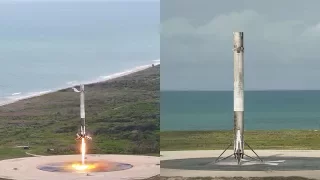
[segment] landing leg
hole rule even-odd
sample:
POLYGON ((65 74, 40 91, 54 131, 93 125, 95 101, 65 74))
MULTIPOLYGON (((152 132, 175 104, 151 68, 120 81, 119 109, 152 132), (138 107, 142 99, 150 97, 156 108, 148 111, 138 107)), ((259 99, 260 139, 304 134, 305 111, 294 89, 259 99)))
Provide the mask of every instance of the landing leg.
POLYGON ((227 149, 229 149, 229 148, 232 144, 231 142, 230 145, 226 148, 225 149, 219 156, 215 161, 215 163, 228 158, 232 156, 233 154, 230 155, 224 158, 220 159, 220 157, 224 154, 227 149))
POLYGON ((216 163, 220 161, 224 160, 232 156, 234 156, 237 161, 238 165, 241 165, 241 158, 242 160, 244 156, 249 157, 249 158, 263 162, 263 161, 258 155, 250 146, 249 144, 244 141, 245 145, 249 147, 252 152, 258 157, 256 158, 252 157, 248 155, 243 152, 240 151, 240 149, 235 152, 232 154, 226 157, 222 158, 221 157, 225 152, 226 150, 230 148, 230 147, 233 143, 234 142, 230 143, 230 144, 220 155, 215 161, 214 163, 216 163))
MULTIPOLYGON (((263 161, 258 155, 250 146, 248 143, 244 142, 251 150, 258 158, 262 163, 263 161)), ((251 156, 245 155, 249 157, 251 156)))
POLYGON ((257 160, 262 162, 262 160, 257 158, 255 158, 246 154, 243 155, 245 156, 252 159, 257 160))
POLYGON ((228 156, 220 159, 218 159, 214 162, 216 163, 220 161, 224 160, 234 155, 232 154, 228 156))

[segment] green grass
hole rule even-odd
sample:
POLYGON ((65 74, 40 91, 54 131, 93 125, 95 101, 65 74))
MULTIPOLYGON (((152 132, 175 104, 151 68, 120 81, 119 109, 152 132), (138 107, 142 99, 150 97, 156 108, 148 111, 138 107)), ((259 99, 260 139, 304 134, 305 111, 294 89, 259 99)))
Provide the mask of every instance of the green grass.
MULTIPOLYGON (((320 131, 302 130, 288 130, 268 131, 264 131, 245 131, 245 140, 249 145, 255 149, 295 149, 312 150, 316 150, 320 149, 320 143, 318 143, 320 138, 320 131)), ((169 150, 217 150, 226 148, 232 141, 233 137, 233 131, 175 131, 173 132, 167 131, 160 133, 161 140, 160 145, 162 151, 169 150)))
MULTIPOLYGON (((140 154, 155 155, 159 154, 160 108, 159 104, 160 74, 160 66, 156 66, 151 68, 109 81, 91 84, 85 86, 86 96, 86 130, 90 133, 93 138, 92 142, 88 142, 88 153, 99 153, 103 154, 107 153, 120 154, 140 154)), ((24 156, 25 150, 13 147, 17 145, 30 145, 30 153, 43 155, 58 154, 72 154, 79 153, 79 142, 74 141, 75 135, 80 127, 79 108, 79 94, 68 88, 60 91, 28 99, 23 100, 4 106, 0 107, 0 159, 20 157, 24 156), (54 149, 54 151, 47 151, 47 149, 54 149)))

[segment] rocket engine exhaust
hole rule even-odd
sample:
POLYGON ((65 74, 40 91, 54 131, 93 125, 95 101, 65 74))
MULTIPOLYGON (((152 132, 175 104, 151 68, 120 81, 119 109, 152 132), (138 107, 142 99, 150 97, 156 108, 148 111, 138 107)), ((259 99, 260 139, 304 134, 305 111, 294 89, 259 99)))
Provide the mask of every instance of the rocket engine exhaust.
POLYGON ((82 137, 81 151, 82 157, 81 161, 82 159, 82 165, 85 165, 85 161, 86 147, 85 139, 83 138, 82 137))
POLYGON ((244 49, 243 36, 243 32, 234 32, 233 35, 234 43, 233 47, 234 57, 234 130, 234 139, 232 143, 228 146, 216 160, 215 163, 228 158, 234 156, 240 166, 242 160, 244 156, 261 161, 263 161, 248 144, 244 140, 244 49), (224 158, 219 159, 224 153, 233 143, 234 147, 234 153, 224 158), (244 151, 244 145, 247 145, 254 153, 258 158, 254 158, 245 154, 244 151))
POLYGON ((81 121, 80 126, 80 133, 79 131, 76 135, 76 140, 80 140, 81 138, 81 160, 82 164, 78 166, 79 165, 74 164, 74 168, 77 169, 86 169, 87 167, 85 164, 86 145, 85 139, 86 140, 92 140, 92 138, 90 136, 86 134, 85 123, 85 112, 84 95, 84 85, 80 85, 80 90, 75 89, 77 88, 72 88, 74 91, 80 93, 80 117, 81 121))

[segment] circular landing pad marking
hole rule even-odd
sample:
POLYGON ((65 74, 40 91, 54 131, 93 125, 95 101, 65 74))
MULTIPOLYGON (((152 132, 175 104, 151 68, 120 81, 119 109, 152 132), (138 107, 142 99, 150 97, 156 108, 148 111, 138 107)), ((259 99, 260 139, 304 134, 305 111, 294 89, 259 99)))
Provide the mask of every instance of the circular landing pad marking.
POLYGON ((81 168, 81 162, 61 162, 53 163, 37 166, 37 168, 43 171, 54 172, 103 172, 120 171, 129 169, 133 167, 131 164, 121 163, 109 161, 87 161, 85 164, 86 168, 81 168))
POLYGON ((209 158, 195 158, 183 159, 167 160, 161 161, 161 168, 173 169, 192 170, 197 170, 220 171, 286 171, 309 170, 320 170, 320 157, 261 157, 263 162, 246 158, 241 162, 241 165, 238 165, 235 159, 232 157, 214 164, 216 158, 212 158, 208 157, 209 158))

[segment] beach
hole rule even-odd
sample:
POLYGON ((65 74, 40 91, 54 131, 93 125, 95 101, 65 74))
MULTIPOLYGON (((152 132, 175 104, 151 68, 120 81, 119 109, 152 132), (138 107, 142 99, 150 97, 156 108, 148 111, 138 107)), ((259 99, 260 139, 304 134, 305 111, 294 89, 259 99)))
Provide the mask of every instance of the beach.
POLYGON ((147 64, 138 66, 128 69, 126 69, 120 72, 104 76, 101 76, 97 78, 90 80, 86 80, 78 82, 76 81, 67 82, 65 86, 58 87, 54 89, 47 90, 36 92, 32 92, 22 93, 20 92, 14 93, 10 96, 4 97, 0 100, 0 106, 7 105, 11 103, 17 102, 17 101, 30 98, 39 96, 44 95, 50 93, 56 92, 60 90, 73 87, 77 85, 84 84, 84 85, 89 84, 102 82, 110 80, 124 76, 137 72, 144 70, 150 67, 152 67, 152 65, 159 65, 160 63, 160 59, 156 60, 152 60, 150 64, 147 64))

